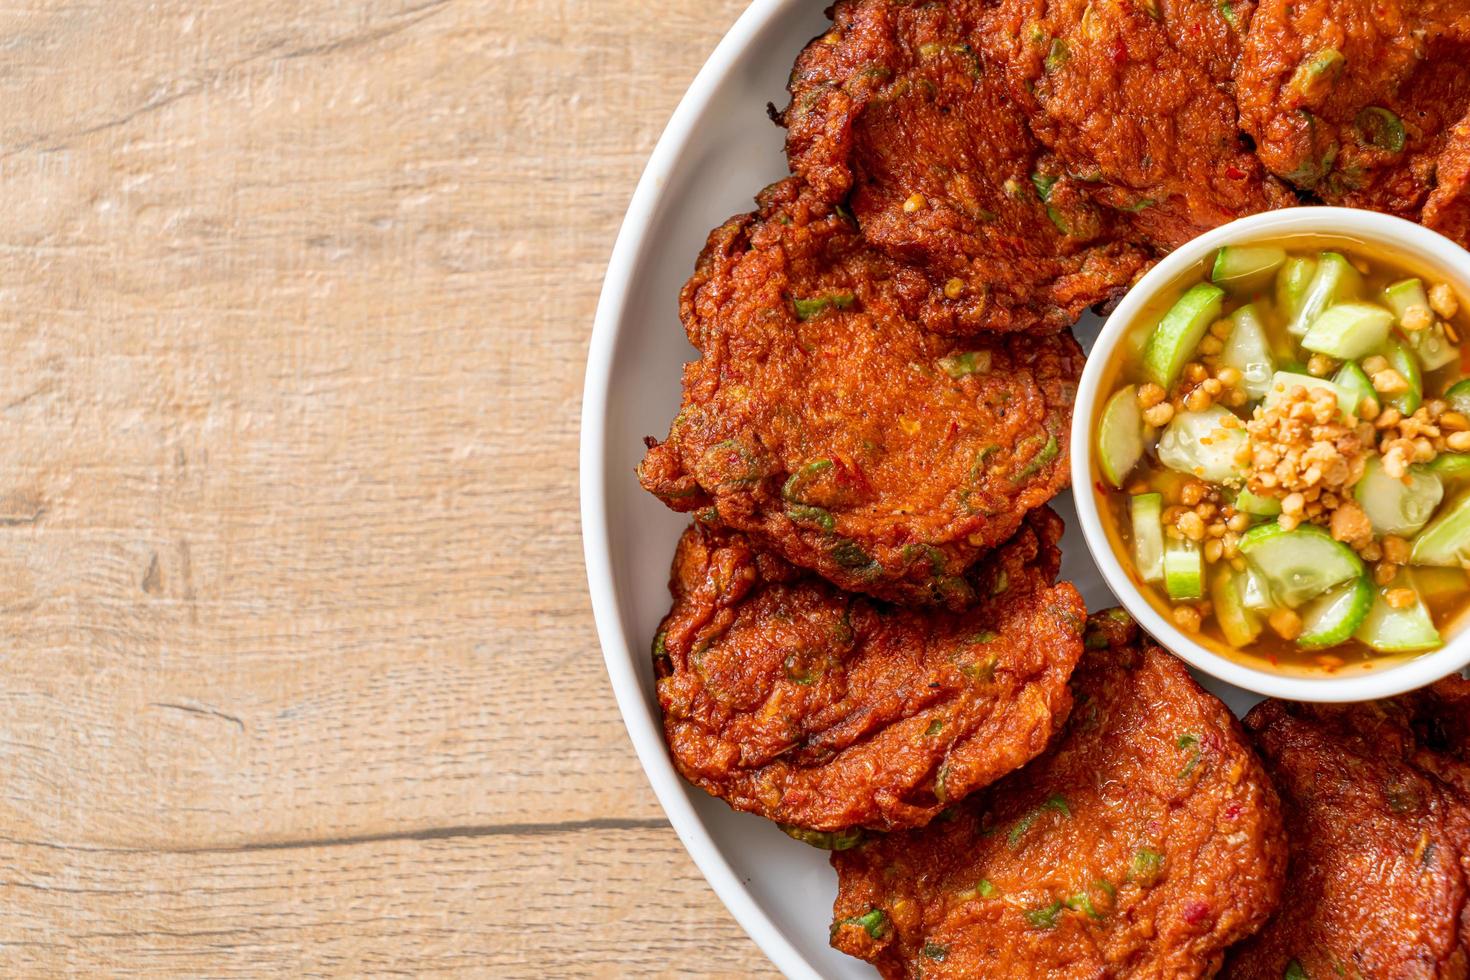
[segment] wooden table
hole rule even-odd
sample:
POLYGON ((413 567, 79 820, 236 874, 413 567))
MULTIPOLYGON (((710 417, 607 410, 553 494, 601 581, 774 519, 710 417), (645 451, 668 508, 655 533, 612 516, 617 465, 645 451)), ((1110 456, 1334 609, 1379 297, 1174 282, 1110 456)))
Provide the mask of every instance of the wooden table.
POLYGON ((604 265, 636 177, 673 106, 743 0, 20 0, 0 8, 0 252, 0 630, 0 974, 265 975, 461 972, 494 976, 746 975, 770 970, 706 886, 667 825, 632 754, 606 682, 586 596, 576 505, 578 417, 586 344, 604 265))

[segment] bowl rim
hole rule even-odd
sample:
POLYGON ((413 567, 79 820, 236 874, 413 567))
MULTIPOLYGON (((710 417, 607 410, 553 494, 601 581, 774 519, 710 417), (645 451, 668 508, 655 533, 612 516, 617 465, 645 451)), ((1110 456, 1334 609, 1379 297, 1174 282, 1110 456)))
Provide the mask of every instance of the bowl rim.
POLYGON ((609 259, 589 341, 580 426, 579 469, 580 517, 589 593, 603 658, 619 711, 642 768, 666 816, 696 866, 739 925, 785 977, 820 980, 820 974, 783 933, 736 875, 693 807, 665 748, 661 727, 644 698, 630 652, 642 646, 632 642, 622 616, 612 564, 606 489, 606 429, 614 353, 628 305, 632 276, 642 262, 661 195, 720 86, 766 25, 800 0, 753 0, 735 21, 696 74, 658 139, 632 196, 609 259))
POLYGON ((1115 352, 1137 314, 1181 275, 1220 246, 1295 235, 1320 235, 1331 238, 1357 238, 1404 253, 1410 263, 1430 263, 1454 280, 1461 295, 1470 294, 1470 252, 1434 231, 1404 219, 1376 212, 1333 206, 1309 206, 1266 212, 1241 218, 1196 237, 1169 254, 1135 284, 1105 322, 1088 357, 1075 402, 1071 440, 1073 497, 1088 549, 1115 594, 1137 621, 1166 647, 1195 668, 1234 685, 1265 696, 1312 702, 1349 702, 1389 697, 1428 685, 1470 665, 1470 629, 1463 630, 1436 651, 1399 662, 1383 670, 1340 678, 1294 676, 1244 664, 1216 653, 1183 632, 1154 608, 1122 565, 1103 527, 1092 482, 1093 426, 1104 377, 1115 352))

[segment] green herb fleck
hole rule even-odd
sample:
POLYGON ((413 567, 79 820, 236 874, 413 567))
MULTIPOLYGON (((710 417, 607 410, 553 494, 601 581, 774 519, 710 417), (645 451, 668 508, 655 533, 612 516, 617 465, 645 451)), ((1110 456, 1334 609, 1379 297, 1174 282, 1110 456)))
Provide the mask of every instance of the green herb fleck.
POLYGON ((984 898, 991 897, 995 892, 995 886, 987 879, 982 879, 977 885, 975 890, 979 897, 984 898))
POLYGON ((1377 106, 1369 106, 1360 111, 1356 116, 1355 125, 1362 138, 1371 145, 1386 151, 1396 153, 1404 149, 1406 138, 1405 129, 1400 117, 1388 109, 1377 106))
POLYGON ((943 961, 946 957, 948 953, 948 947, 930 942, 925 944, 921 952, 924 957, 936 961, 943 961))
POLYGON ((992 365, 992 352, 988 350, 961 353, 941 358, 937 364, 949 377, 957 379, 973 375, 989 373, 992 365))
POLYGON ((1060 450, 1058 441, 1053 434, 1041 449, 1017 475, 1017 481, 1028 478, 1053 461, 1058 457, 1060 450))
POLYGON ((877 564, 873 558, 854 542, 847 539, 843 539, 833 546, 829 552, 831 559, 841 567, 850 571, 861 572, 871 572, 876 570, 877 564))
POLYGON ((1104 915, 1097 910, 1087 893, 1081 892, 1066 901, 1066 908, 1083 911, 1088 917, 1097 920, 1103 919, 1104 915))
POLYGON ((856 303, 856 296, 851 293, 839 293, 822 297, 794 298, 793 302, 798 319, 805 321, 809 320, 832 308, 843 309, 849 309, 856 303))
POLYGON ((817 477, 833 468, 833 462, 829 459, 821 458, 807 463, 789 477, 783 486, 782 493, 783 499, 792 502, 804 502, 804 495, 807 488, 817 477))
POLYGON ((1219 0, 1217 9, 1222 17, 1230 27, 1238 27, 1238 18, 1233 5, 1232 0, 1219 0))
POLYGON ((1047 72, 1055 71, 1067 63, 1069 59, 1069 53, 1065 42, 1059 38, 1054 38, 1044 60, 1044 67, 1047 72))
POLYGON ((832 931, 834 935, 843 926, 854 925, 863 928, 872 939, 880 939, 887 935, 888 929, 888 919, 884 911, 875 907, 871 909, 865 914, 841 920, 835 924, 832 931))
POLYGON ((822 850, 835 851, 845 851, 858 845, 865 838, 865 832, 859 828, 830 832, 812 830, 784 824, 779 824, 780 829, 792 838, 822 850))
POLYGON ((1053 794, 1042 805, 1044 809, 1050 810, 1060 813, 1069 818, 1073 815, 1065 798, 1059 794, 1053 794))
POLYGON ((1283 975, 1283 980, 1310 980, 1309 976, 1299 961, 1294 959, 1289 962, 1283 975))
POLYGON ((1155 205, 1157 203, 1154 199, 1148 198, 1143 198, 1130 205, 1121 206, 1119 210, 1135 214, 1155 205))
POLYGON ((815 526, 829 532, 835 530, 835 520, 829 511, 823 508, 804 504, 789 504, 786 511, 787 516, 794 522, 801 525, 815 526))
POLYGON ((1141 885, 1146 887, 1155 883, 1161 874, 1164 862, 1164 856, 1159 852, 1149 847, 1142 847, 1136 851, 1131 861, 1130 874, 1131 879, 1141 885))
POLYGON ((1185 765, 1178 775, 1179 780, 1186 779, 1198 766, 1201 760, 1200 740, 1198 736, 1191 734, 1180 735, 1176 743, 1178 748, 1189 753, 1185 765))
POLYGON ((1049 905, 1025 911, 1025 918, 1032 927, 1040 929, 1051 929, 1056 927, 1058 917, 1063 907, 1062 901, 1055 901, 1049 905))
POLYGON ((925 732, 926 736, 931 737, 939 734, 943 731, 944 724, 942 720, 934 719, 928 726, 925 732))
POLYGON ((1041 201, 1048 202, 1059 177, 1034 173, 1030 178, 1041 201))

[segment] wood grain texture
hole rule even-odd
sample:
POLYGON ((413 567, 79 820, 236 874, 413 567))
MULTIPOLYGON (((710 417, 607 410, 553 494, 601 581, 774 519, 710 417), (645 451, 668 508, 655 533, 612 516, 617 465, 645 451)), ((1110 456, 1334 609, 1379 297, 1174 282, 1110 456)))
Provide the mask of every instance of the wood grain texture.
POLYGON ((743 5, 742 0, 113 0, 25 0, 0 6, 0 259, 0 760, 0 976, 101 972, 134 975, 461 973, 501 976, 751 975, 770 969, 705 886, 662 817, 629 747, 606 683, 586 597, 576 510, 577 415, 585 350, 603 267, 635 179, 680 93, 743 5))

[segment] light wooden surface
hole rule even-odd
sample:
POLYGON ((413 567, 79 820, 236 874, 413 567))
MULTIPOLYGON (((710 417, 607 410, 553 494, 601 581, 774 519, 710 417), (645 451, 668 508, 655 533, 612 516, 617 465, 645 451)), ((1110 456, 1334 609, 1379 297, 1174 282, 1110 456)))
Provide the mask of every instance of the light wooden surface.
POLYGON ((631 752, 606 683, 586 597, 576 509, 578 415, 585 349, 604 263, 638 172, 677 99, 743 0, 17 0, 0 10, 0 723, 0 975, 271 975, 458 972, 499 977, 768 974, 770 968, 709 891, 663 819, 631 752))

